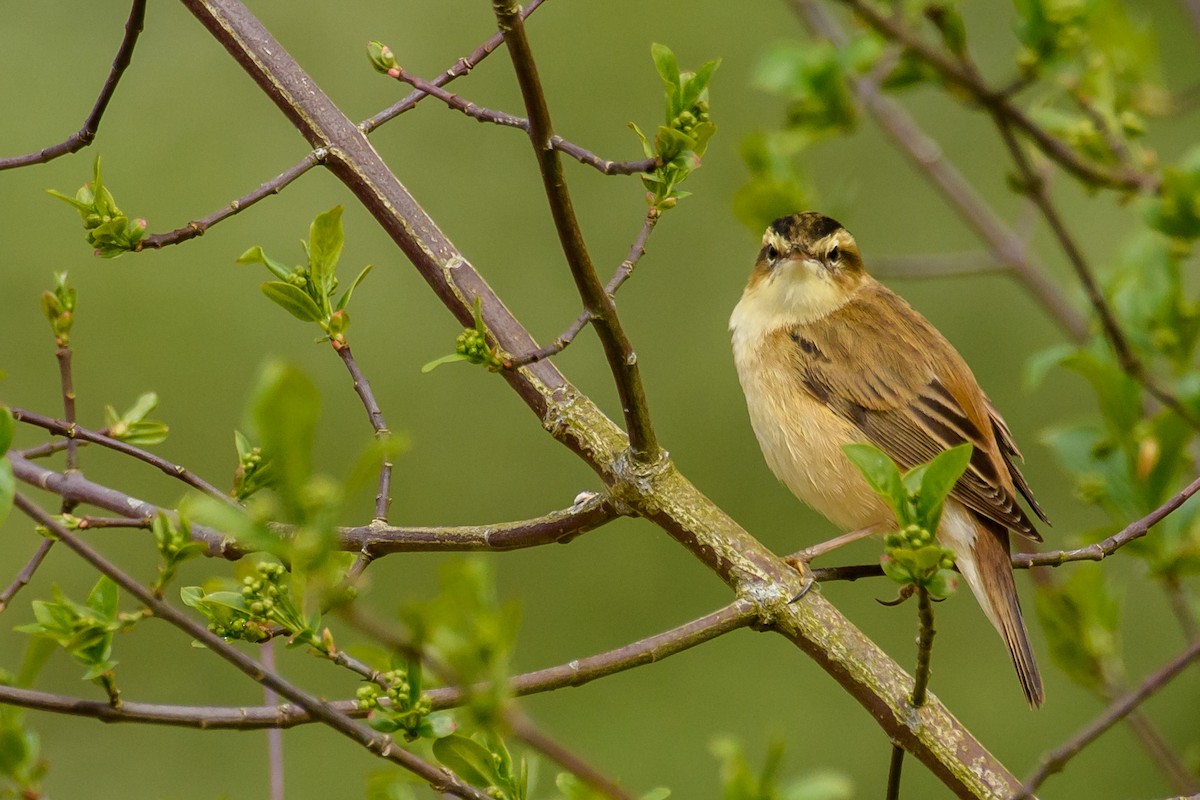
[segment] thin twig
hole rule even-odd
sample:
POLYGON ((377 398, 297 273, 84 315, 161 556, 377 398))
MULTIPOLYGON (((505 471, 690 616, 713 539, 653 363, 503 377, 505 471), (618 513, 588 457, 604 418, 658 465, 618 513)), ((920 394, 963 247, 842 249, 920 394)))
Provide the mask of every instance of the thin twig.
POLYGON ((267 197, 275 195, 302 175, 323 162, 327 154, 323 149, 317 148, 294 165, 244 196, 230 202, 225 206, 206 216, 188 223, 183 227, 163 233, 146 235, 137 245, 136 250, 157 249, 178 244, 203 235, 212 226, 247 209, 267 197))
POLYGON ((488 800, 485 794, 467 785, 445 769, 436 767, 413 754, 396 746, 390 736, 375 732, 301 688, 291 683, 163 601, 56 521, 53 517, 19 493, 14 496, 14 505, 40 525, 46 527, 66 546, 136 599, 157 617, 171 624, 202 644, 252 679, 298 705, 315 718, 379 756, 400 765, 429 782, 435 790, 449 793, 468 800, 488 800))
POLYGON ((1160 771, 1176 791, 1181 794, 1193 795, 1200 787, 1181 757, 1174 751, 1141 708, 1130 711, 1125 720, 1148 755, 1158 767, 1160 771))
MULTIPOLYGON (((1013 569, 1027 569, 1041 567, 1055 567, 1075 561, 1100 561, 1110 556, 1131 542, 1146 535, 1157 524, 1180 507, 1200 490, 1200 476, 1181 491, 1145 517, 1130 523, 1120 531, 1099 542, 1093 543, 1080 548, 1032 553, 1015 553, 1010 556, 1013 569)), ((817 582, 849 581, 884 576, 883 570, 877 563, 812 569, 813 577, 817 582)), ((787 558, 798 559, 806 551, 800 551, 787 558)))
POLYGON ((630 440, 630 450, 635 460, 645 464, 660 459, 660 451, 651 421, 636 354, 621 324, 615 304, 602 285, 588 251, 574 210, 559 154, 550 144, 554 133, 547 102, 516 0, 494 0, 493 8, 515 70, 530 122, 529 134, 559 239, 585 308, 594 316, 593 323, 601 342, 615 382, 630 440))
POLYGON ((1025 191, 1042 213, 1081 284, 1090 303, 1100 320, 1101 326, 1122 370, 1144 387, 1148 393, 1195 428, 1200 429, 1200 418, 1184 406, 1177 397, 1158 383, 1132 348, 1120 326, 1115 313, 1104 296, 1081 249, 1067 228, 1050 197, 1042 178, 1033 167, 1020 144, 1015 138, 1009 119, 997 113, 994 118, 1006 146, 1016 166, 1025 191))
POLYGON ((1046 156, 1088 184, 1130 191, 1158 192, 1159 185, 1157 177, 1128 167, 1113 168, 1082 157, 1073 148, 1038 125, 1021 109, 1013 103, 1010 95, 1002 90, 996 90, 986 84, 974 68, 931 47, 900 18, 884 14, 865 0, 839 0, 878 33, 918 57, 948 81, 967 91, 973 99, 991 113, 1028 136, 1046 156))
MULTIPOLYGON (((56 359, 59 365, 60 379, 64 410, 64 420, 69 427, 75 426, 77 421, 76 414, 76 396, 74 388, 72 372, 72 351, 69 344, 60 344, 56 351, 56 359)), ((70 472, 78 469, 77 443, 74 437, 67 439, 66 471, 70 472)), ((61 512, 66 513, 71 511, 69 504, 65 502, 61 512)))
MULTIPOLYGON (((335 344, 334 348, 340 356, 353 380, 353 385, 367 413, 377 441, 384 442, 392 436, 371 388, 370 382, 362 372, 352 354, 350 344, 335 344)), ((384 452, 375 504, 375 522, 386 523, 391 500, 390 488, 393 465, 390 455, 384 452)))
MULTIPOLYGON (((433 85, 441 87, 468 73, 504 42, 503 35, 497 31, 466 57, 460 58, 449 68, 431 81, 433 85)), ((379 126, 412 109, 428 95, 421 90, 415 90, 407 96, 391 106, 359 124, 358 128, 365 134, 369 134, 379 126)), ((522 18, 528 18, 545 0, 532 0, 521 11, 522 18)))
POLYGON ((1173 572, 1159 576, 1159 580, 1171 606, 1173 612, 1188 642, 1200 638, 1200 624, 1197 620, 1196 613, 1188 587, 1181 582, 1178 575, 1173 572))
POLYGON ((372 525, 338 529, 339 546, 344 550, 357 550, 371 558, 398 552, 429 552, 502 551, 569 542, 578 536, 601 526, 624 514, 603 494, 587 493, 572 506, 531 519, 482 525, 450 527, 392 527, 372 525))
MULTIPOLYGON (((927 699, 927 691, 931 675, 932 646, 935 634, 934 616, 931 596, 925 587, 917 585, 919 627, 917 659, 912 691, 909 699, 914 710, 923 707, 927 699)), ((905 749, 898 743, 893 743, 886 794, 887 800, 898 800, 900 791, 900 781, 905 749)))
MULTIPOLYGON (((626 258, 619 266, 605 287, 607 294, 612 298, 628 279, 645 253, 648 238, 658 221, 660 214, 658 208, 651 207, 648 212, 626 258)), ((558 354, 571 344, 582 329, 594 318, 591 312, 585 309, 558 338, 549 344, 523 355, 508 359, 503 363, 507 370, 530 364, 558 354)))
POLYGON ((900 796, 900 786, 905 750, 897 743, 893 743, 889 762, 888 775, 885 793, 886 800, 897 800, 900 796))
POLYGON ((14 579, 0 594, 0 614, 6 609, 15 595, 31 581, 33 576, 46 558, 54 543, 53 539, 43 539, 34 553, 14 579))
POLYGON ((146 0, 133 0, 125 26, 125 33, 112 63, 110 71, 92 108, 79 130, 62 142, 33 153, 14 157, 0 158, 0 171, 34 164, 43 163, 87 147, 94 139, 102 118, 131 59, 139 37, 143 29, 146 5, 146 0))
POLYGON ((142 517, 110 517, 84 516, 76 518, 75 526, 79 529, 116 528, 150 529, 153 519, 142 517))
MULTIPOLYGON (((532 128, 528 119, 478 105, 398 67, 389 70, 387 74, 410 85, 429 96, 435 97, 448 106, 478 121, 516 129, 529 133, 532 128)), ((550 139, 551 147, 606 175, 630 175, 651 172, 660 165, 657 157, 628 162, 618 162, 602 159, 594 153, 554 134, 550 139)))
POLYGON ((1139 706, 1143 702, 1170 682, 1190 664, 1200 657, 1200 640, 1196 640, 1189 647, 1157 671, 1148 676, 1136 689, 1116 700, 1095 720, 1062 746, 1044 757, 1038 769, 1024 782, 1022 790, 1013 800, 1027 800, 1048 777, 1062 770, 1068 762, 1084 748, 1139 706))
POLYGON ((81 439, 94 443, 144 462, 196 489, 227 503, 237 505, 233 500, 214 486, 183 467, 166 460, 148 451, 98 432, 62 420, 58 420, 27 410, 14 407, 10 410, 15 420, 41 428, 70 439, 81 439))

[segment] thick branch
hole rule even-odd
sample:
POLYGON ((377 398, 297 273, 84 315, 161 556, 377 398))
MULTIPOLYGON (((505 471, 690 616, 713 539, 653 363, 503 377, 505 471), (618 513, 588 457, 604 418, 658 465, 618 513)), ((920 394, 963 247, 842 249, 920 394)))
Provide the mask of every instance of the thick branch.
POLYGON ((126 22, 124 36, 112 63, 111 68, 91 111, 85 119, 80 129, 62 142, 33 153, 14 157, 0 158, 0 171, 49 161, 87 147, 94 139, 103 116, 122 76, 129 65, 138 39, 143 29, 146 4, 146 0, 134 0, 126 22))
POLYGON ((394 744, 390 736, 377 733, 352 719, 348 715, 281 677, 211 632, 205 627, 164 602, 57 522, 53 517, 18 493, 14 500, 15 505, 36 522, 50 530, 63 544, 137 600, 157 617, 171 624, 206 647, 252 679, 298 705, 313 717, 374 753, 407 769, 429 782, 434 789, 470 800, 488 800, 485 794, 464 784, 451 773, 434 766, 394 744))

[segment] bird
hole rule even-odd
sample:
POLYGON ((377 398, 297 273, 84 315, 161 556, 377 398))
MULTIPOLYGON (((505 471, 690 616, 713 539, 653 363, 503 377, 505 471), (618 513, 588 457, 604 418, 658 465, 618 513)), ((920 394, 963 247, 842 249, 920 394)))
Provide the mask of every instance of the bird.
POLYGON ((978 383, 963 357, 925 317, 868 273, 855 239, 837 220, 809 210, 779 218, 766 229, 751 275, 729 321, 734 359, 753 428, 769 468, 798 498, 845 531, 883 531, 897 526, 892 510, 873 490, 842 449, 849 443, 870 443, 891 457, 903 469, 910 469, 965 441, 974 446, 969 465, 946 499, 936 537, 954 553, 956 565, 985 614, 1005 642, 1029 706, 1043 705, 1044 689, 1018 599, 1010 558, 1010 533, 1038 542, 1042 538, 1017 498, 1018 493, 1041 521, 1049 522, 1017 465, 1023 460, 1010 429, 978 383))

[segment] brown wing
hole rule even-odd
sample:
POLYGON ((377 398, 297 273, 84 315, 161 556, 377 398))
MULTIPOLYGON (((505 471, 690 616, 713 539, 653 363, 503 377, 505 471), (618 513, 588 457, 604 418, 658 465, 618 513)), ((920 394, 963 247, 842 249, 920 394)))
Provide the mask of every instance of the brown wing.
POLYGON ((1024 480, 1011 461, 1018 454, 1006 426, 994 412, 962 358, 931 324, 887 288, 871 280, 846 306, 813 323, 795 326, 788 332, 796 344, 792 359, 806 389, 834 412, 856 425, 870 442, 879 447, 905 469, 928 461, 944 450, 968 441, 975 448, 968 468, 951 495, 971 509, 1024 536, 1041 541, 1036 529, 1015 498, 1017 487, 1041 516, 1024 480), (864 353, 862 340, 873 342, 864 353))

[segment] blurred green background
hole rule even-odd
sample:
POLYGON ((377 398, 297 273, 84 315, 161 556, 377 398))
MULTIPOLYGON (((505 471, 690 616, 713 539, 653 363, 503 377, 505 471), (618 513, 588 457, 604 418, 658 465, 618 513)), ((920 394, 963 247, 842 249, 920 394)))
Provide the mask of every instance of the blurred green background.
MULTIPOLYGON (((451 350, 458 327, 386 236, 334 178, 314 170, 284 192, 183 246, 104 262, 89 255, 75 212, 44 194, 46 187, 72 192, 87 179, 97 153, 120 207, 162 232, 210 212, 289 167, 307 152, 304 142, 227 55, 178 3, 153 3, 132 65, 90 150, 46 165, 0 174, 0 397, 14 405, 60 415, 54 344, 37 302, 55 271, 68 270, 80 297, 74 336, 80 420, 100 428, 104 404, 126 407, 141 391, 156 390, 172 437, 157 451, 226 486, 236 463, 232 439, 257 369, 270 356, 295 360, 318 382, 324 405, 318 457, 324 471, 343 476, 369 438, 370 428, 338 358, 258 292, 265 271, 232 263, 252 243, 293 264, 311 217, 337 203, 347 204, 343 271, 377 265, 355 304, 351 341, 393 428, 407 433, 413 446, 397 463, 392 521, 417 524, 480 523, 542 514, 599 485, 593 474, 550 438, 502 381, 479 369, 453 365, 423 376, 420 365, 451 350)), ((750 131, 779 124, 784 103, 752 88, 754 65, 766 46, 801 32, 784 3, 555 2, 535 14, 531 32, 559 133, 610 159, 641 157, 628 120, 651 130, 661 115, 661 85, 648 58, 651 42, 667 42, 687 67, 721 57, 710 100, 719 131, 687 189, 697 193, 664 217, 619 304, 638 353, 661 440, 687 475, 753 533, 781 554, 835 533, 770 476, 750 430, 729 352, 726 322, 749 270, 758 240, 731 215, 731 196, 746 178, 736 147, 750 131)), ((717 798, 716 764, 706 749, 715 734, 735 734, 757 755, 776 734, 788 742, 787 772, 839 769, 854 778, 860 798, 881 794, 889 745, 866 713, 784 639, 740 631, 687 654, 576 689, 530 698, 525 706, 546 728, 635 791, 668 785, 678 798, 717 798)), ((430 100, 371 137, 404 183, 540 341, 550 340, 577 314, 578 302, 551 225, 527 142, 519 132, 480 125, 430 100)), ((519 597, 524 610, 515 666, 532 670, 621 645, 709 612, 729 601, 727 589, 670 539, 645 522, 621 521, 569 545, 491 556, 503 597, 519 597)), ((891 282, 956 343, 1024 446, 1028 477, 1056 525, 1046 536, 1051 546, 1102 520, 1081 505, 1037 435, 1049 423, 1092 413, 1092 397, 1080 379, 1055 373, 1033 393, 1022 388, 1023 362, 1061 335, 1016 285, 999 276, 891 282)), ((250 7, 350 117, 361 119, 394 101, 405 88, 371 71, 363 50, 368 38, 388 42, 405 68, 430 79, 489 35, 494 22, 483 0, 328 3, 274 0, 250 7)), ((53 797, 250 798, 266 796, 265 734, 118 726, 30 712, 51 763, 47 792, 53 797)), ((6 4, 0 29, 0 154, 41 148, 73 131, 90 107, 120 39, 127 3, 6 4)), ((1039 713, 1026 709, 1001 643, 967 594, 941 606, 932 690, 1018 775, 1099 712, 1097 701, 1062 678, 1039 643, 1049 702, 1039 713)), ((820 145, 805 160, 823 209, 853 230, 867 258, 974 249, 973 236, 867 121, 855 135, 820 145)), ((152 621, 116 643, 126 699, 178 703, 260 704, 258 688, 166 626, 152 621)), ((904 100, 986 198, 1011 219, 1020 202, 1005 190, 1000 145, 984 118, 926 89, 904 100)), ((622 260, 645 212, 641 182, 570 164, 569 177, 586 237, 605 275, 622 260)), ((360 797, 367 773, 387 766, 323 727, 309 726, 285 733, 288 797, 360 797)), ((1126 730, 1117 728, 1047 786, 1046 797, 1162 797, 1168 790, 1126 730)), ((1134 678, 1167 660, 1183 644, 1159 593, 1133 579, 1124 596, 1124 646, 1134 678)), ((914 658, 915 613, 876 605, 893 588, 879 581, 825 586, 823 592, 905 666, 914 658)), ((30 602, 55 582, 80 597, 95 577, 60 547, 0 621, 1 667, 18 666, 30 602)), ((1101 268, 1136 224, 1133 211, 1059 184, 1066 216, 1101 268)), ((392 556, 372 565, 366 601, 386 612, 435 592, 438 555, 392 556)), ((1178 90, 1196 79, 1196 31, 1175 1, 1137 3, 1160 36, 1165 85, 1178 90)), ((1015 44, 1006 4, 964 3, 974 53, 989 76, 1009 76, 1015 44)), ((174 504, 179 487, 146 467, 91 448, 82 453, 88 475, 155 502, 174 504)), ((1146 706, 1170 741, 1195 740, 1200 681, 1194 670, 1146 706)), ((453 88, 477 103, 516 112, 521 107, 506 54, 499 52, 453 88)), ((569 378, 613 413, 614 397, 601 354, 590 332, 557 361, 569 378)), ((333 697, 351 697, 355 682, 316 660, 288 652, 281 671, 333 697)), ((153 574, 153 548, 135 532, 96 532, 94 543, 142 576, 153 574)), ((15 515, 0 533, 0 580, 8 581, 37 545, 28 525, 15 515)), ((43 673, 39 688, 100 698, 60 653, 43 673)), ((1156 122, 1152 140, 1169 159, 1195 140, 1194 121, 1156 122)), ((913 762, 905 774, 906 797, 945 797, 945 790, 913 762)), ((1033 244, 1078 299, 1057 253, 1041 229, 1033 244)), ((878 544, 862 542, 826 563, 875 560, 878 544)), ((190 563, 183 584, 233 569, 226 563, 190 563)), ((1117 558, 1107 568, 1137 578, 1136 568, 1117 558)), ((370 517, 370 497, 362 494, 355 521, 370 517)), ((16 446, 32 444, 38 434, 22 429, 16 446)))

